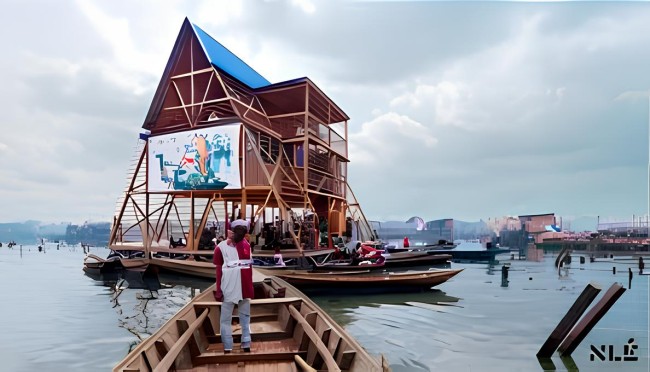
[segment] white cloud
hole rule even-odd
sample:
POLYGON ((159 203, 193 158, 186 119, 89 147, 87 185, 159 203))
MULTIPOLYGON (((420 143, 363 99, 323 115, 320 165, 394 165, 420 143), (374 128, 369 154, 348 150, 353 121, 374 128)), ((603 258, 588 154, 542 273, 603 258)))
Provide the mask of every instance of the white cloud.
POLYGON ((168 2, 162 7, 156 0, 100 2, 80 0, 38 4, 41 13, 33 13, 34 4, 28 0, 7 5, 1 31, 12 35, 3 46, 6 58, 0 60, 6 78, 0 90, 4 111, 0 152, 9 180, 1 185, 0 204, 14 212, 3 218, 16 219, 41 218, 44 210, 52 211, 51 218, 70 220, 91 215, 110 220, 117 195, 122 191, 130 152, 185 15, 274 83, 307 75, 350 116, 350 181, 370 218, 409 216, 468 218, 553 211, 570 214, 640 215, 638 200, 645 200, 647 145, 647 90, 650 86, 649 9, 643 4, 590 3, 530 4, 431 2, 364 3, 296 1, 236 1, 168 2), (385 180, 400 180, 400 187, 386 204, 387 191, 377 186, 378 175, 385 180))
POLYGON ((622 93, 615 97, 614 101, 629 101, 634 102, 643 101, 647 101, 650 93, 650 90, 646 91, 626 91, 622 93))
POLYGON ((408 92, 396 97, 390 101, 390 106, 394 108, 404 107, 407 109, 424 110, 428 111, 428 115, 434 123, 442 125, 455 125, 462 126, 467 125, 465 111, 471 104, 472 95, 468 88, 461 83, 455 83, 447 81, 443 81, 435 85, 422 84, 418 84, 413 92, 408 92))
POLYGON ((430 129, 406 116, 400 115, 394 112, 388 112, 377 117, 368 122, 363 123, 359 132, 350 134, 349 144, 351 161, 363 165, 378 166, 382 168, 398 168, 404 156, 410 157, 412 155, 406 155, 405 150, 423 147, 432 148, 438 141, 432 134, 430 129))
POLYGON ((291 0, 291 3, 295 6, 296 6, 308 14, 313 14, 316 10, 316 8, 313 2, 309 0, 291 0))
POLYGON ((202 1, 198 7, 197 16, 196 20, 191 20, 204 27, 214 27, 225 26, 232 22, 236 19, 242 17, 244 4, 242 0, 210 0, 206 1, 202 1))

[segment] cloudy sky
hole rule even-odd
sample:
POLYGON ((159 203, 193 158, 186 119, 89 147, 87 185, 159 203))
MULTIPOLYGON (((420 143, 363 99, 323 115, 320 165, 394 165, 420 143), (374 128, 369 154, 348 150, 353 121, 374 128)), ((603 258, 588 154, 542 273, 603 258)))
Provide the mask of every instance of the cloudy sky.
POLYGON ((471 221, 499 216, 553 212, 564 217, 599 216, 603 219, 628 219, 648 212, 648 92, 650 88, 650 3, 395 2, 285 1, 62 1, 4 0, 0 26, 2 37, 0 100, 2 111, 0 142, 0 223, 33 219, 50 222, 109 221, 126 182, 126 173, 137 137, 183 19, 187 16, 272 82, 308 76, 350 116, 350 182, 368 217, 373 220, 404 219, 417 214, 427 220, 448 217, 471 221))

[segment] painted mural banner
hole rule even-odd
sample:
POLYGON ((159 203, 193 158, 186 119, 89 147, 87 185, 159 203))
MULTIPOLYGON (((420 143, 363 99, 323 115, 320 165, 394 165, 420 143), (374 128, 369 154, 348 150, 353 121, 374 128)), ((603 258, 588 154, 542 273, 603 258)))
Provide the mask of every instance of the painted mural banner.
POLYGON ((159 191, 164 192, 174 191, 199 190, 241 189, 239 162, 240 123, 237 123, 150 137, 148 141, 148 191, 153 192, 159 191))

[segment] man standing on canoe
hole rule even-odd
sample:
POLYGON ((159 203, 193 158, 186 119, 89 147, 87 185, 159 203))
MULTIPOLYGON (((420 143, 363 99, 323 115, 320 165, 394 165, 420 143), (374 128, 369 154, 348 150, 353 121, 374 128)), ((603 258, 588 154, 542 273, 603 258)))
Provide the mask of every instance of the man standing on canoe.
POLYGON ((254 296, 251 253, 250 244, 243 238, 248 231, 248 221, 239 219, 231 222, 232 236, 218 244, 214 251, 213 262, 216 267, 216 290, 214 294, 216 300, 222 302, 220 321, 221 337, 225 353, 231 352, 233 347, 232 324, 232 313, 236 304, 238 308, 240 325, 242 330, 241 347, 245 352, 250 352, 251 343, 250 320, 250 300, 254 296))

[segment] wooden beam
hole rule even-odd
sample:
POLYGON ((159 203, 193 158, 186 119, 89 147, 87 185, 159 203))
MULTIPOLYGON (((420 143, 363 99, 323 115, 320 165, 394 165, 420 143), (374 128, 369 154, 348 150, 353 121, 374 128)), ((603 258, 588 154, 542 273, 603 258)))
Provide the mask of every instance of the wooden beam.
MULTIPOLYGON (((198 103, 183 105, 179 106, 175 106, 164 108, 164 110, 182 109, 185 108, 195 106, 201 106, 201 107, 206 104, 217 103, 228 101, 230 100, 230 98, 224 97, 225 98, 220 98, 206 101, 198 103)), ((206 95, 208 90, 209 89, 206 89, 206 95)), ((212 75, 211 78, 212 80, 212 75)))
MULTIPOLYGON (((267 331, 255 333, 251 333, 251 338, 252 342, 276 341, 281 340, 285 340, 291 337, 291 333, 283 331, 271 330, 273 331, 267 331)), ((210 344, 222 343, 221 334, 215 334, 217 335, 208 336, 207 338, 210 344)), ((242 335, 240 334, 233 334, 233 343, 240 343, 242 335)))
MULTIPOLYGON (((196 238, 200 243, 200 238, 206 225, 210 210, 212 209, 212 204, 215 199, 214 198, 214 193, 213 196, 209 198, 207 203, 202 214, 202 215, 198 229, 198 231, 194 233, 196 238)), ((197 246, 197 251, 198 249, 198 244, 197 246)))
MULTIPOLYGON (((286 297, 282 298, 272 298, 250 299, 251 306, 259 305, 276 304, 297 304, 302 302, 302 299, 298 297, 286 297)), ((202 301, 194 303, 194 307, 204 307, 221 306, 222 302, 216 301, 202 301)))
POLYGON ((324 360, 326 366, 328 371, 333 371, 340 372, 341 370, 334 360, 327 347, 323 342, 318 336, 313 328, 309 324, 307 321, 293 305, 289 305, 288 309, 293 318, 302 326, 305 332, 309 337, 311 342, 315 343, 319 353, 324 360))
POLYGON ((560 344, 565 338, 573 327, 596 297, 601 290, 601 287, 591 283, 589 283, 556 327, 551 333, 546 341, 537 353, 537 358, 550 358, 560 344))
POLYGON ((187 240, 187 245, 190 249, 191 250, 197 250, 194 237, 195 233, 194 222, 195 209, 194 200, 194 194, 192 191, 190 194, 190 219, 188 235, 187 240))
POLYGON ((575 350, 597 323, 601 319, 620 297, 624 293, 626 289, 618 283, 615 283, 608 289, 599 302, 594 305, 573 329, 559 347, 560 356, 569 356, 575 350))
MULTIPOLYGON (((194 359, 197 365, 214 364, 222 364, 242 362, 269 361, 293 361, 295 355, 304 354, 298 351, 294 352, 289 351, 285 352, 270 352, 260 353, 256 352, 252 353, 233 353, 225 354, 220 352, 208 353, 204 353, 194 359)), ((218 366, 222 367, 226 366, 218 366)))
POLYGON ((154 372, 166 372, 170 370, 180 352, 185 346, 190 337, 193 337, 194 330, 198 328, 206 318, 209 312, 209 309, 205 309, 201 314, 189 327, 179 338, 174 344, 169 351, 154 370, 154 372))
POLYGON ((349 369, 355 356, 356 356, 356 351, 352 350, 347 350, 342 353, 340 365, 341 369, 345 370, 349 369))
MULTIPOLYGON (((192 358, 197 356, 201 354, 202 350, 201 350, 198 342, 195 335, 192 335, 189 339, 187 344, 189 348, 190 354, 192 358)), ((184 319, 178 319, 176 322, 180 334, 182 334, 189 330, 189 322, 184 319)), ((198 326, 197 330, 201 328, 198 326)))
MULTIPOLYGON (((128 197, 125 196, 123 203, 117 218, 115 224, 112 229, 111 234, 109 241, 109 245, 114 243, 114 240, 117 233, 118 228, 121 224, 121 220, 122 218, 128 202, 128 197)), ((147 152, 147 144, 145 141, 145 145, 141 153, 137 164, 135 168, 134 173, 128 188, 126 192, 129 193, 133 191, 133 186, 137 178, 139 171, 147 152)))
MULTIPOLYGON (((171 80, 172 84, 173 85, 181 103, 184 106, 186 105, 181 94, 179 89, 175 81, 173 80, 171 80)), ((192 121, 188 112, 187 111, 186 107, 184 107, 183 110, 183 111, 185 114, 189 125, 192 126, 192 121)))
POLYGON ((303 359, 298 355, 295 355, 295 361, 302 370, 306 372, 317 372, 317 370, 313 368, 303 359))
POLYGON ((212 72, 213 70, 213 68, 211 67, 200 70, 192 71, 193 72, 185 73, 181 74, 170 77, 170 79, 174 79, 179 78, 191 76, 201 74, 208 72, 212 72))

